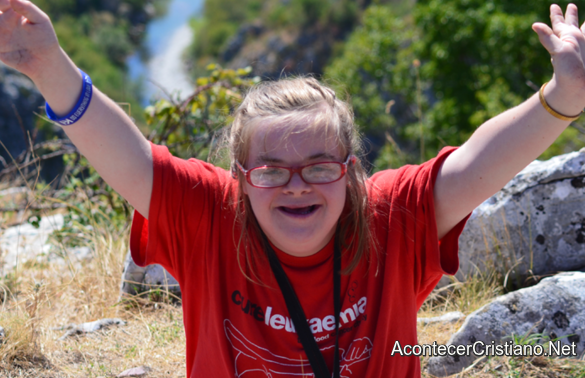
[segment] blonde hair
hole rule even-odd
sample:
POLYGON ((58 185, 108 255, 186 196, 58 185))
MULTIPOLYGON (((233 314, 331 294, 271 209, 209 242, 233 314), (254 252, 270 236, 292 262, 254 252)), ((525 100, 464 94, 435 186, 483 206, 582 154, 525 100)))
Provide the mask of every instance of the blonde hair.
POLYGON ((350 264, 344 269, 343 274, 349 274, 364 260, 369 260, 372 250, 376 249, 370 228, 366 184, 367 174, 359 159, 362 152, 361 139, 354 122, 352 110, 347 103, 337 98, 334 91, 313 78, 303 77, 261 83, 251 89, 235 112, 228 140, 232 171, 238 178, 239 186, 236 210, 236 222, 240 222, 241 232, 237 246, 237 260, 243 274, 253 282, 261 282, 257 273, 258 258, 266 258, 265 252, 260 242, 262 231, 253 213, 250 202, 243 190, 245 177, 236 167, 235 162, 247 162, 252 134, 257 124, 294 126, 302 123, 313 129, 325 127, 328 133, 333 131, 344 156, 352 154, 357 156, 355 164, 349 165, 347 173, 348 181, 345 207, 338 222, 336 233, 337 241, 345 253, 354 253, 350 264), (256 241, 250 236, 255 233, 256 241))

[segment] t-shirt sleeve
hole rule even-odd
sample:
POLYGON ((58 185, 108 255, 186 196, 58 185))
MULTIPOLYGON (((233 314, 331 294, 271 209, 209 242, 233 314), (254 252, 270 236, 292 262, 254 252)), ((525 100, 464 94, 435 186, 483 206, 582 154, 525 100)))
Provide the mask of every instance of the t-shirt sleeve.
POLYGON ((183 160, 172 156, 166 147, 151 144, 153 159, 153 185, 149 210, 148 220, 135 210, 131 232, 130 247, 133 259, 137 265, 142 266, 153 264, 160 264, 181 283, 183 271, 197 262, 192 259, 201 259, 201 251, 206 251, 212 219, 222 207, 217 205, 225 199, 227 189, 231 183, 231 177, 227 171, 196 159, 183 160))
POLYGON ((457 148, 451 147, 443 148, 436 158, 430 160, 419 166, 406 166, 396 170, 380 172, 372 177, 371 182, 382 198, 389 203, 389 238, 394 238, 388 243, 401 243, 399 253, 406 253, 409 266, 405 266, 404 277, 413 280, 413 287, 416 297, 417 307, 421 306, 424 300, 430 293, 444 274, 453 275, 457 272, 459 264, 458 255, 458 239, 470 214, 462 220, 442 238, 438 239, 434 205, 434 185, 439 171, 444 161, 457 148))

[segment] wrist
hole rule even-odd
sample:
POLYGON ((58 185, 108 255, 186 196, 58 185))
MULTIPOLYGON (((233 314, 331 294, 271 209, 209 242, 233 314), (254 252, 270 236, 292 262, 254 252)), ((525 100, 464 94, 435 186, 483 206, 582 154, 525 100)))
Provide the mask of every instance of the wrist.
POLYGON ((69 126, 80 120, 83 116, 88 108, 91 101, 93 91, 93 87, 91 79, 88 75, 80 70, 82 77, 82 81, 83 83, 81 93, 79 98, 73 109, 66 116, 59 116, 53 111, 48 102, 45 109, 47 117, 52 121, 62 126, 69 126))
POLYGON ((585 88, 577 89, 573 86, 564 85, 557 80, 555 75, 553 78, 546 85, 546 86, 542 92, 546 103, 555 111, 566 116, 575 116, 580 114, 585 108, 585 88))
POLYGON ((31 78, 41 93, 56 115, 61 116, 69 113, 76 103, 80 95, 83 84, 82 76, 79 70, 64 52, 59 48, 57 52, 51 56, 47 56, 44 61, 45 65, 38 73, 31 78))

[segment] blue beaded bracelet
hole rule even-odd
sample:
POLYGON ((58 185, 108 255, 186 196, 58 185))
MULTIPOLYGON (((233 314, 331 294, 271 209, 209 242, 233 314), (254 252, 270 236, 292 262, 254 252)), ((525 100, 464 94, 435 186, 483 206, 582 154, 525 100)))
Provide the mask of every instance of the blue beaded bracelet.
POLYGON ((92 82, 90 77, 85 73, 83 71, 79 70, 81 72, 83 80, 83 84, 81 93, 80 97, 72 111, 67 115, 63 117, 58 117, 53 111, 50 107, 48 103, 46 103, 46 113, 48 118, 52 121, 57 123, 62 126, 67 126, 71 125, 79 120, 83 115, 89 106, 92 96, 92 82))

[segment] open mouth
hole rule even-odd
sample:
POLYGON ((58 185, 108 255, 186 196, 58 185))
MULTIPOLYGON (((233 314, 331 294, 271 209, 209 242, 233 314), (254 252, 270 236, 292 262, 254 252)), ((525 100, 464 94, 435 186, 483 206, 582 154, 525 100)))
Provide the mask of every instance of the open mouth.
POLYGON ((285 207, 283 206, 279 207, 280 210, 286 213, 294 215, 307 215, 312 213, 316 211, 319 206, 320 205, 311 205, 311 206, 292 208, 294 207, 285 207))

